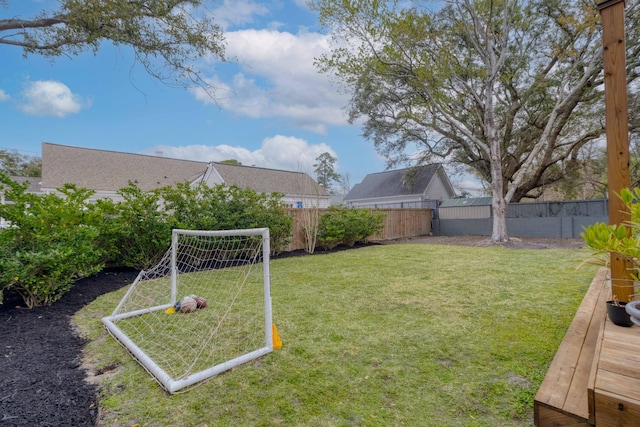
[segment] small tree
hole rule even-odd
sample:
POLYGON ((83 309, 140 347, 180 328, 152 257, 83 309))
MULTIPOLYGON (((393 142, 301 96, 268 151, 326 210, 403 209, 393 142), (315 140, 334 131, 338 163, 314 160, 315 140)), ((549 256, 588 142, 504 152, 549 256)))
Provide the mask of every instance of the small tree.
POLYGON ((313 165, 316 176, 316 180, 319 185, 329 192, 330 192, 331 184, 340 180, 340 175, 334 170, 337 159, 328 152, 324 152, 315 159, 317 162, 313 165))
POLYGON ((21 155, 17 150, 10 150, 0 149, 0 171, 9 176, 34 177, 41 177, 42 163, 41 158, 34 156, 21 155))

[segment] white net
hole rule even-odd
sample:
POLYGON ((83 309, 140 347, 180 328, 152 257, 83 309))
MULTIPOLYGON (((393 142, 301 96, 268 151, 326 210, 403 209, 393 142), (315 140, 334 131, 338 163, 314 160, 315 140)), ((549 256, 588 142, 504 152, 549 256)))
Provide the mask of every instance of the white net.
POLYGON ((167 391, 173 393, 268 352, 272 350, 268 229, 227 231, 194 231, 174 230, 172 247, 158 264, 150 270, 141 272, 111 316, 102 319, 110 333, 124 345, 167 391))

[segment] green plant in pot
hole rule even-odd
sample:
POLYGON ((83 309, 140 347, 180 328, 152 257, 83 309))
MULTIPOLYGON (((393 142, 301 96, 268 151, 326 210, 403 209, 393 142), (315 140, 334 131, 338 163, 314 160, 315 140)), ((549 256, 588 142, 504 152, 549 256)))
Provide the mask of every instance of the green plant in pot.
MULTIPOLYGON (((640 280, 640 188, 633 189, 623 189, 619 195, 630 216, 629 221, 624 224, 614 224, 596 223, 586 228, 581 235, 586 244, 595 251, 592 258, 584 262, 591 264, 608 265, 612 254, 618 254, 628 261, 632 269, 630 273, 630 280, 636 281, 640 280)), ((609 317, 615 324, 622 326, 630 326, 634 323, 640 324, 640 317, 635 318, 635 314, 640 315, 640 300, 620 301, 614 290, 611 301, 607 301, 607 309, 609 317)))

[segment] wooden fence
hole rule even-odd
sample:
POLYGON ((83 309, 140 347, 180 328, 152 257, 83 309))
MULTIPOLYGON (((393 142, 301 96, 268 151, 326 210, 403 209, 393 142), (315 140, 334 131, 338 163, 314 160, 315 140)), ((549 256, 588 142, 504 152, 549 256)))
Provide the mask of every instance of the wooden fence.
MULTIPOLYGON (((424 209, 420 208, 412 209, 391 208, 389 209, 372 209, 372 211, 377 211, 385 213, 384 227, 381 233, 373 236, 368 240, 372 241, 390 240, 428 235, 431 233, 432 218, 432 209, 424 209)), ((320 216, 329 209, 290 209, 289 212, 293 218, 293 238, 286 250, 291 251, 305 248, 305 240, 303 226, 309 220, 305 220, 305 216, 313 215, 316 210, 320 216)))

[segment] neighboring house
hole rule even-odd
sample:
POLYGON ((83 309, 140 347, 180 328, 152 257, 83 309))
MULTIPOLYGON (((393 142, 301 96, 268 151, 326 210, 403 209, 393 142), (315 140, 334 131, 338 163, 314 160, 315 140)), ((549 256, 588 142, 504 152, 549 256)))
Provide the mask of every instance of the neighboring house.
POLYGON ((94 199, 105 198, 121 200, 117 191, 127 186, 130 180, 145 192, 167 186, 173 186, 181 182, 188 182, 194 185, 201 181, 211 186, 218 184, 236 185, 241 188, 248 188, 260 193, 282 193, 284 203, 292 207, 316 207, 324 208, 329 205, 329 194, 305 173, 212 162, 204 162, 174 159, 156 156, 74 147, 48 143, 42 143, 42 192, 52 192, 68 183, 95 191, 94 199))
POLYGON ((433 207, 434 202, 455 197, 455 191, 442 165, 437 163, 416 168, 411 168, 381 172, 367 175, 361 183, 355 185, 345 197, 343 203, 350 207, 363 207, 414 208, 433 207))

